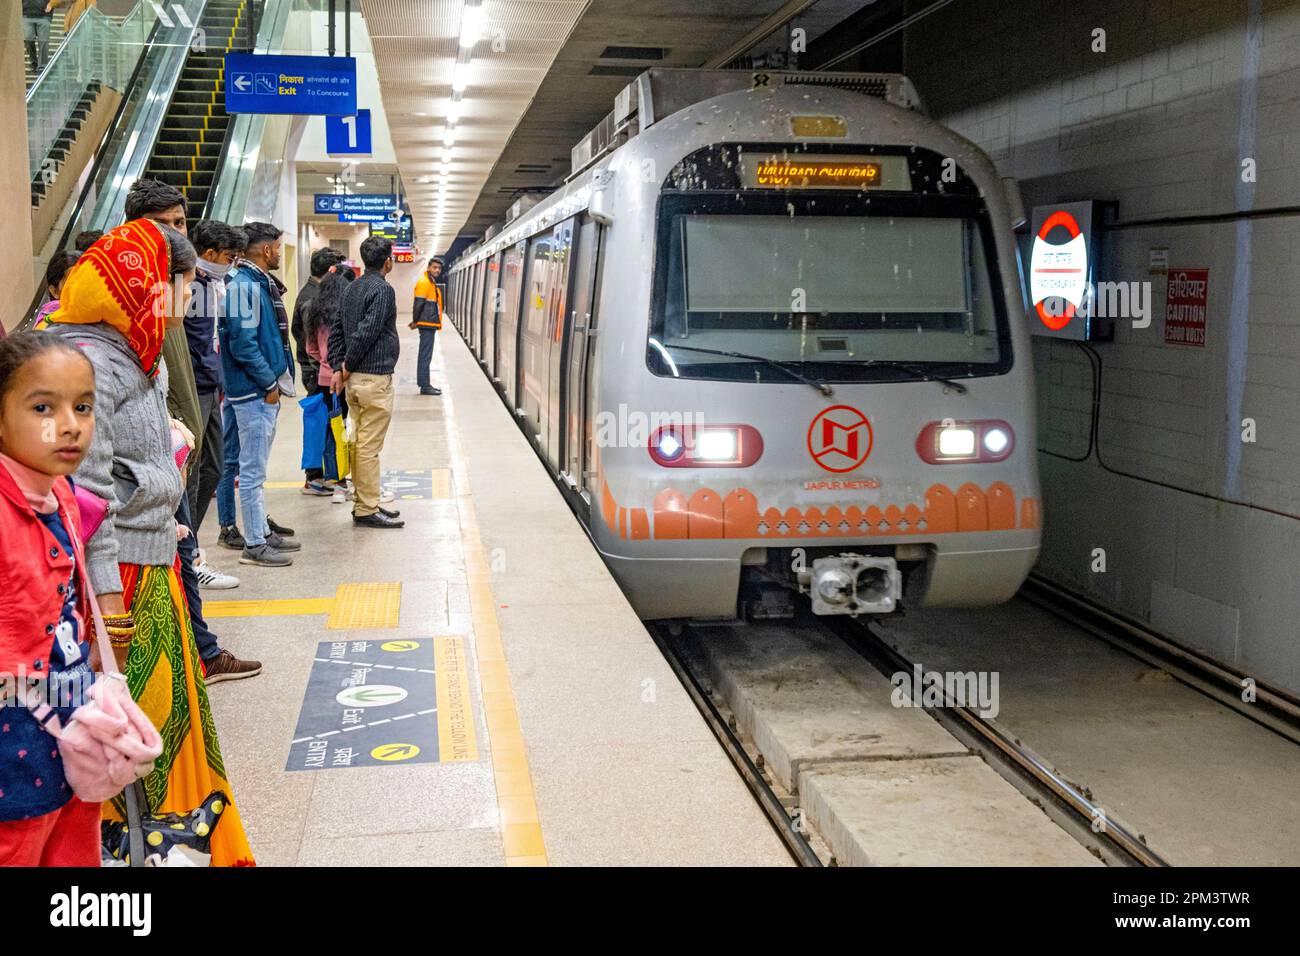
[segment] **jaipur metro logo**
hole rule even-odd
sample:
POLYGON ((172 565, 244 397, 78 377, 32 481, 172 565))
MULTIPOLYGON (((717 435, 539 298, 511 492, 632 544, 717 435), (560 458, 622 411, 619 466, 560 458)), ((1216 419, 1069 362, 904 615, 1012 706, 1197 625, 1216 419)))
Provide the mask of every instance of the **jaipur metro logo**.
POLYGON ((873 443, 873 434, 871 426, 865 415, 856 408, 845 405, 836 405, 822 411, 811 422, 807 435, 807 445, 811 457, 822 469, 835 473, 843 473, 851 471, 865 462, 871 451, 873 443))
POLYGON ((1063 210, 1057 210, 1046 219, 1034 239, 1031 256, 1030 291, 1039 318, 1047 328, 1057 332, 1067 326, 1085 299, 1088 276, 1088 254, 1087 241, 1073 215, 1063 210), (1057 299, 1064 300, 1064 308, 1059 310, 1047 308, 1048 301, 1057 299), (1050 242, 1049 237, 1056 229, 1057 243, 1050 242), (1061 234, 1069 234, 1065 242, 1058 241, 1061 234))

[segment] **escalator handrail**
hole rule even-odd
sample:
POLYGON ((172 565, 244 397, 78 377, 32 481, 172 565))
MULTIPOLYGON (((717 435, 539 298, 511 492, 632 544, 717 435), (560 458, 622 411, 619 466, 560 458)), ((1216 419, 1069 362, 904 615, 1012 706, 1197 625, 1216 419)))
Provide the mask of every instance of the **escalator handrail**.
MULTIPOLYGON (((158 34, 161 24, 156 19, 124 90, 116 111, 94 151, 95 159, 59 241, 56 251, 66 251, 90 195, 94 190, 102 166, 106 161, 107 147, 117 130, 149 53, 158 41, 158 34)), ((42 278, 30 307, 24 317, 16 327, 15 331, 27 329, 34 323, 36 312, 45 301, 48 294, 42 278)))
MULTIPOLYGON (((214 209, 217 189, 217 183, 226 164, 233 139, 233 132, 235 124, 235 118, 231 116, 224 132, 222 142, 214 169, 213 178, 201 213, 203 218, 208 218, 209 210, 214 209)), ((262 16, 265 10, 265 3, 249 0, 250 21, 254 17, 253 10, 257 10, 257 24, 249 27, 254 37, 254 47, 243 52, 255 52, 257 42, 256 35, 260 32, 262 16)))
MULTIPOLYGON (((228 124, 204 212, 210 218, 215 218, 218 211, 218 199, 226 200, 227 208, 220 218, 233 224, 243 221, 245 208, 236 208, 239 186, 238 179, 232 184, 223 181, 223 174, 231 164, 230 153, 238 136, 242 135, 245 140, 256 139, 260 142, 267 118, 266 114, 235 114, 228 124), (238 215, 230 215, 237 210, 238 215)), ((260 4, 260 18, 253 52, 261 53, 279 52, 288 18, 293 9, 293 0, 249 0, 260 4)))

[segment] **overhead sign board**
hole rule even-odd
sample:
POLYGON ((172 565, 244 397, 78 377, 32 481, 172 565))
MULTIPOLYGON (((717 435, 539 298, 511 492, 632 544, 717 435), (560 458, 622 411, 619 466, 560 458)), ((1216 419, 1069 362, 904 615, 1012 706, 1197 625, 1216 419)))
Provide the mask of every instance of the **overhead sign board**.
POLYGON ((1030 325, 1032 333, 1048 337, 1084 341, 1104 337, 1093 313, 1095 274, 1100 251, 1095 225, 1100 219, 1093 201, 1034 207, 1032 215, 1032 240, 1028 281, 1031 306, 1030 325))
POLYGON ((390 221, 390 212, 356 213, 349 213, 345 212, 338 215, 338 221, 345 223, 382 223, 390 221))
POLYGON ((395 243, 409 243, 413 241, 413 231, 412 222, 409 217, 403 219, 399 222, 389 221, 378 223, 372 223, 370 231, 371 235, 390 240, 395 243))
POLYGON ((318 214, 352 214, 377 213, 388 219, 398 207, 397 196, 393 194, 314 194, 314 211, 318 214))
POLYGON ((225 57, 225 107, 227 113, 326 115, 356 116, 357 112, 356 58, 238 53, 228 53, 225 57))
POLYGON ((326 152, 330 155, 370 155, 372 151, 371 111, 363 108, 354 116, 325 116, 326 142, 326 152))

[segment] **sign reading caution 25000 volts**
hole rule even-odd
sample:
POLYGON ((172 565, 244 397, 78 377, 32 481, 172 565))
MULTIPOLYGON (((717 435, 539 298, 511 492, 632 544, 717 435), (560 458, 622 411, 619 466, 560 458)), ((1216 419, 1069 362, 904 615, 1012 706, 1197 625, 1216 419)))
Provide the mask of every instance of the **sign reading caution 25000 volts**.
POLYGON ((356 58, 234 53, 225 55, 225 106, 228 113, 327 115, 354 116, 357 112, 356 58))

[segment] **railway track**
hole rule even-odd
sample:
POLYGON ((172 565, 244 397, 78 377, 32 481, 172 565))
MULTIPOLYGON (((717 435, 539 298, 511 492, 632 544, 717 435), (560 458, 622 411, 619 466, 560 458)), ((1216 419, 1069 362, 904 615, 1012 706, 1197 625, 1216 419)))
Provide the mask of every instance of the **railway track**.
MULTIPOLYGON (((1086 791, 1072 783, 1022 743, 970 709, 946 701, 944 706, 926 707, 927 712, 965 748, 982 759, 1098 859, 1112 866, 1164 866, 1166 862, 1137 835, 1107 816, 1086 791)), ((763 764, 763 756, 747 743, 722 697, 714 692, 695 651, 709 638, 709 627, 649 625, 651 634, 796 862, 803 866, 836 865, 829 848, 807 830, 797 795, 779 793, 763 764)), ((848 646, 867 664, 887 678, 898 671, 911 672, 913 664, 864 625, 846 618, 809 618, 799 623, 804 628, 817 628, 848 646)), ((743 628, 746 634, 771 625, 749 624, 743 628)))
POLYGON ((1037 574, 1032 574, 1017 596, 1170 676, 1251 720, 1296 743, 1300 743, 1300 699, 1280 689, 1259 681, 1240 669, 1227 666, 1149 629, 1136 620, 1095 606, 1083 596, 1037 574))
MULTIPOLYGON (((964 745, 976 753, 1107 865, 1159 867, 1168 865, 1158 853, 1146 845, 1145 839, 1109 817, 1084 789, 1071 782, 1020 741, 968 707, 947 699, 942 706, 926 707, 927 712, 964 745)), ((827 627, 884 676, 912 672, 915 665, 866 624, 846 618, 827 618, 827 627)))

